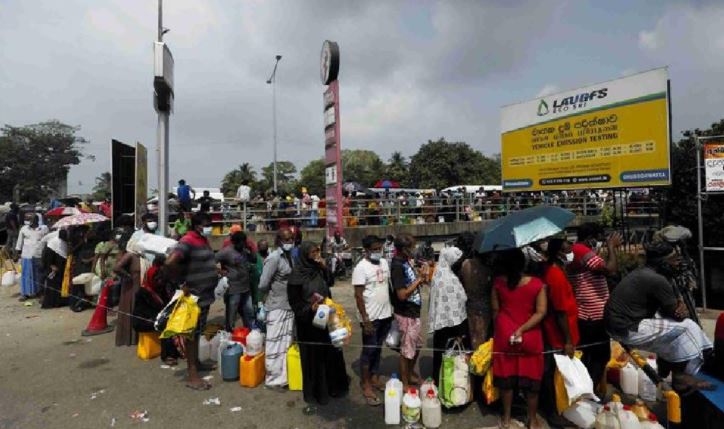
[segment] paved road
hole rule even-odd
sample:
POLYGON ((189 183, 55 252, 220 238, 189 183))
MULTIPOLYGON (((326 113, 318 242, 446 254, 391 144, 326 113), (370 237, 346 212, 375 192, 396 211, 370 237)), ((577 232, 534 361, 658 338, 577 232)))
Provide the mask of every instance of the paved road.
MULTIPOLYGON (((91 310, 76 315, 67 308, 41 310, 37 302, 27 308, 17 301, 17 290, 1 289, 0 294, 0 428, 127 428, 132 427, 155 428, 213 428, 232 427, 244 429, 269 428, 384 428, 383 407, 372 409, 364 404, 359 388, 358 349, 351 346, 345 349, 345 356, 352 382, 350 394, 344 399, 333 401, 313 416, 303 415, 304 403, 300 392, 277 393, 264 388, 246 389, 233 382, 222 382, 217 374, 213 373, 213 388, 207 392, 195 392, 184 387, 185 370, 161 369, 159 359, 147 362, 137 358, 133 347, 114 347, 114 333, 93 337, 81 337, 80 333, 91 317, 91 310), (136 424, 128 415, 136 410, 148 410, 149 422, 136 424), (202 401, 214 397, 220 398, 221 406, 203 405, 202 401), (231 413, 230 408, 241 406, 243 411, 231 413)), ((484 416, 476 405, 472 405, 463 410, 443 416, 443 427, 470 428, 494 426, 497 419, 494 415, 484 416)), ((342 283, 333 289, 333 295, 354 315, 353 294, 349 283, 342 283)), ((382 369, 385 375, 397 370, 397 355, 389 350, 384 350, 382 369)), ((222 321, 223 305, 215 304, 212 308, 212 321, 222 321)), ((423 376, 430 373, 431 357, 428 353, 421 360, 423 376)), ((360 344, 359 329, 355 329, 352 344, 360 344)))

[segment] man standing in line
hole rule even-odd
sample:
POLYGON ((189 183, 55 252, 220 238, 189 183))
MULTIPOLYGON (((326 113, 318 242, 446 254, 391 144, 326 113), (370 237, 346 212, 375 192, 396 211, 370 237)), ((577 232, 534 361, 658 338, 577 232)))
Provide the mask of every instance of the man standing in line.
POLYGON ((198 304, 200 308, 200 312, 195 333, 191 338, 186 340, 186 347, 188 370, 188 381, 186 386, 194 390, 207 390, 212 386, 199 376, 199 371, 208 371, 214 368, 204 367, 198 360, 199 337, 204 331, 210 307, 214 300, 214 292, 218 279, 215 257, 207 238, 211 234, 210 217, 204 213, 197 213, 192 216, 191 230, 182 237, 167 260, 166 265, 170 267, 173 273, 179 275, 184 293, 198 296, 198 304))
POLYGON ((185 180, 183 179, 178 181, 177 195, 180 207, 182 212, 191 212, 192 201, 196 199, 196 192, 188 185, 187 185, 185 180))
POLYGON ((360 261, 354 269, 352 277, 359 320, 363 331, 362 337, 363 347, 360 358, 361 374, 361 385, 364 397, 369 406, 378 406, 382 403, 375 393, 375 388, 380 389, 384 388, 384 384, 378 375, 382 345, 389 331, 392 320, 392 308, 390 300, 388 284, 390 273, 387 261, 382 256, 382 241, 378 236, 371 235, 366 237, 361 241, 365 252, 365 258, 360 261))
POLYGON ((622 241, 621 235, 617 233, 610 234, 607 240, 607 256, 605 261, 598 253, 605 237, 603 228, 600 224, 588 223, 580 226, 578 230, 578 242, 572 246, 573 260, 568 266, 568 275, 574 290, 578 309, 578 322, 580 337, 580 344, 586 346, 592 344, 596 344, 587 348, 582 360, 597 387, 602 379, 606 365, 610 358, 610 338, 606 330, 604 319, 604 308, 609 299, 609 289, 607 276, 618 273, 616 252, 622 241))

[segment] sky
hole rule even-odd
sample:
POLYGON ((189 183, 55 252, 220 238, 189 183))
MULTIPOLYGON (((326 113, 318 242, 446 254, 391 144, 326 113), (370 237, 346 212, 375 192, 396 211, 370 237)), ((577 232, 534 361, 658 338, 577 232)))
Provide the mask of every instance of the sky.
MULTIPOLYGON (((279 160, 292 160, 299 169, 323 154, 322 85, 319 78, 319 49, 326 38, 340 45, 340 114, 342 149, 371 149, 386 161, 394 150, 410 157, 428 140, 464 141, 489 156, 500 151, 500 106, 668 65, 672 90, 672 125, 675 140, 686 128, 704 128, 724 117, 724 31, 724 1, 611 0, 606 2, 526 0, 475 1, 227 0, 165 0, 164 7, 165 39, 175 59, 175 110, 170 119, 170 177, 172 184, 182 177, 195 187, 217 187, 225 173, 248 161, 258 171, 273 158, 272 88, 266 84, 277 54, 281 55, 276 84, 279 160)), ((93 157, 70 169, 69 192, 89 192, 97 175, 110 169, 110 141, 141 142, 149 148, 149 185, 156 187, 156 115, 152 103, 153 43, 158 22, 156 0, 1 0, 0 15, 0 122, 18 126, 53 119, 81 127, 79 134, 91 141, 83 150, 93 157)))

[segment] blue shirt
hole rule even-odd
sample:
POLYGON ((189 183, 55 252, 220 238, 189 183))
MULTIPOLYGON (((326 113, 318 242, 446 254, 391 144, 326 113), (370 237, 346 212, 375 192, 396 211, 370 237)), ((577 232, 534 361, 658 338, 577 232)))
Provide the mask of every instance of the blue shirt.
POLYGON ((179 201, 184 202, 190 202, 191 198, 190 197, 190 189, 191 189, 189 185, 182 185, 184 186, 179 186, 177 190, 177 194, 179 201))

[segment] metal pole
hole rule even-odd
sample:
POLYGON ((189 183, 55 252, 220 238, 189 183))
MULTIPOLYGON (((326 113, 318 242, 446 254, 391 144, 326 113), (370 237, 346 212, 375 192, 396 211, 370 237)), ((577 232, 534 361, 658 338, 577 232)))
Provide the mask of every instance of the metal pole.
POLYGON ((162 0, 158 0, 158 21, 157 38, 158 42, 162 42, 163 35, 162 16, 162 0))
MULTIPOLYGON (((170 112, 166 112, 158 111, 157 139, 157 157, 158 179, 158 224, 161 235, 166 236, 168 232, 168 206, 169 158, 168 154, 169 146, 169 120, 170 112)), ((159 42, 162 42, 163 37, 162 14, 162 0, 158 0, 158 30, 157 37, 159 42)))
POLYGON ((696 154, 696 169, 695 169, 697 177, 697 200, 698 222, 698 240, 700 264, 700 282, 702 294, 702 305, 704 313, 707 309, 707 302, 706 287, 705 270, 703 229, 702 206, 702 197, 701 190, 702 186, 701 179, 701 148, 699 138, 700 137, 696 136, 694 138, 696 154))
POLYGON ((276 105, 276 64, 275 67, 274 74, 272 78, 273 105, 273 140, 274 138, 273 147, 273 189, 276 194, 277 190, 277 128, 276 105))

